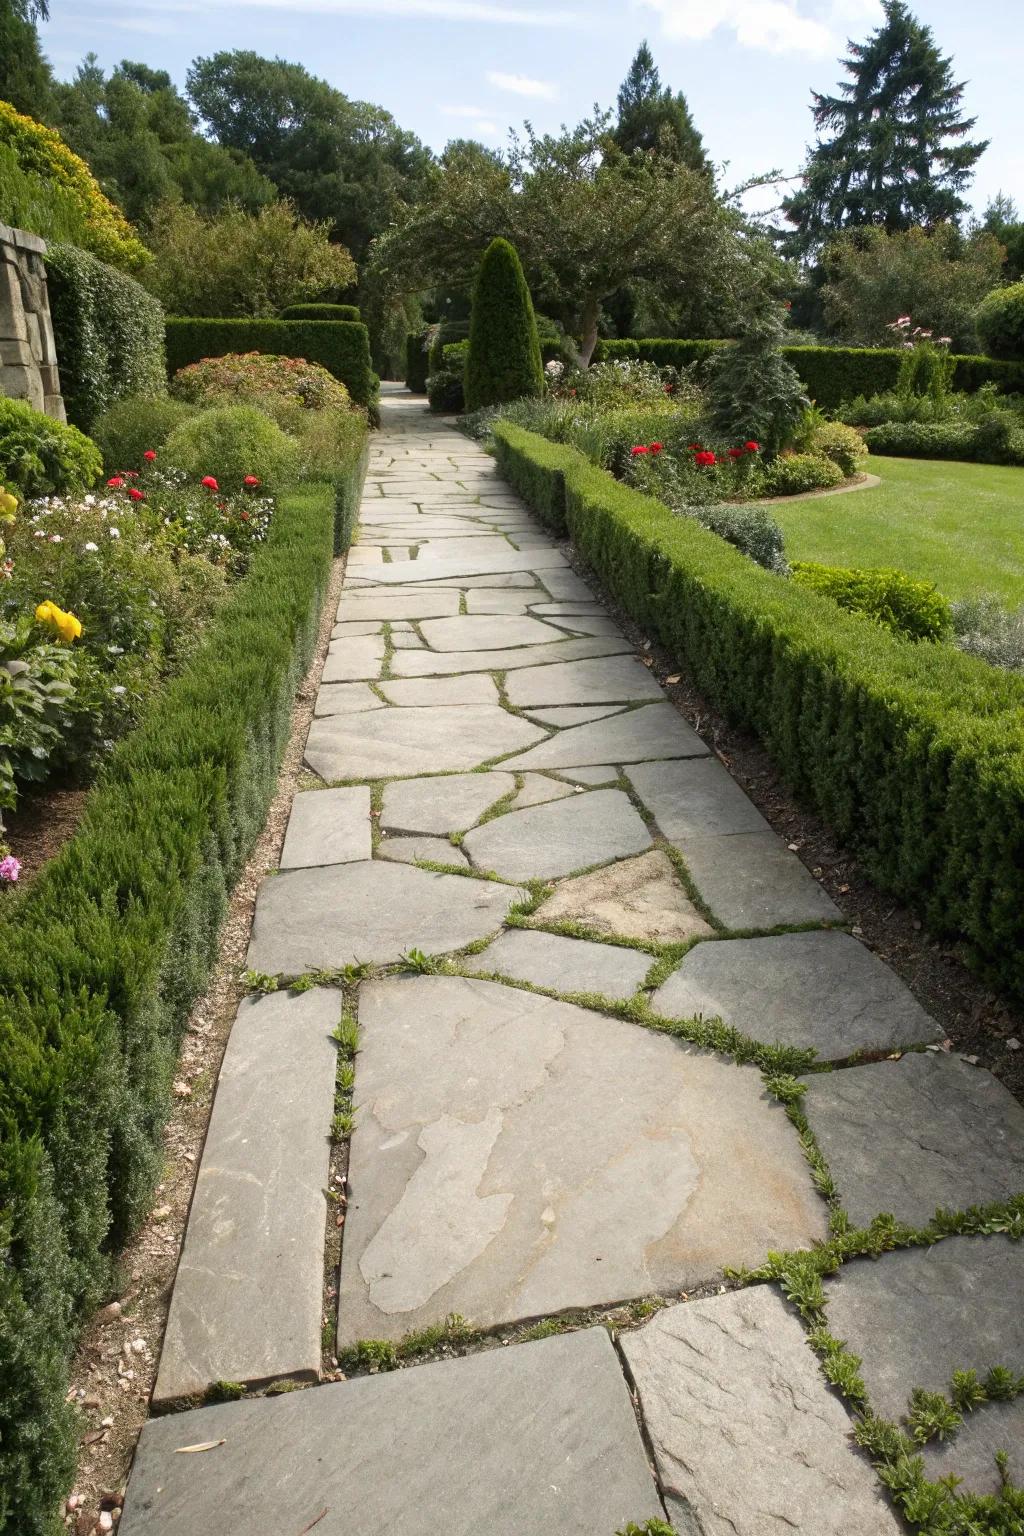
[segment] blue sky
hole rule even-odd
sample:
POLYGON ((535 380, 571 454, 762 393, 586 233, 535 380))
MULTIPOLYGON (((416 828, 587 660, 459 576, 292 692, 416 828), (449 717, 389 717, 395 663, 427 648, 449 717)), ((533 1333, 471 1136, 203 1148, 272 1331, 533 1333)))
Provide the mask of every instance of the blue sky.
MULTIPOLYGON (((729 184, 776 166, 791 175, 799 168, 810 132, 809 91, 831 89, 839 76, 836 61, 848 36, 864 37, 880 15, 878 0, 51 0, 51 21, 42 28, 43 43, 58 74, 67 78, 90 47, 108 68, 126 56, 168 70, 181 85, 192 57, 239 46, 301 62, 349 95, 378 102, 436 150, 453 136, 473 136, 496 145, 526 116, 541 130, 580 119, 596 102, 610 106, 638 43, 647 36, 664 82, 684 91, 713 159, 729 162, 729 184)), ((1020 26, 1021 0, 918 0, 916 14, 932 25, 941 48, 953 55, 958 77, 968 81, 965 104, 992 145, 980 162, 972 199, 979 208, 1000 187, 1024 205, 1024 149, 1020 135, 1020 81, 1024 74, 1024 29, 1020 26)))

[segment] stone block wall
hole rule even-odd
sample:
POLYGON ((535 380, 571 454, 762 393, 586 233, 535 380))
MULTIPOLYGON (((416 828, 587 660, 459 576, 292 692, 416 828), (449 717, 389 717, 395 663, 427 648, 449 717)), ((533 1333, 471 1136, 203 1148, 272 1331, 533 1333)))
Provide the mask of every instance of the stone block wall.
POLYGON ((36 235, 0 224, 0 395, 27 400, 35 408, 62 421, 66 419, 60 384, 49 305, 44 257, 47 243, 36 235))

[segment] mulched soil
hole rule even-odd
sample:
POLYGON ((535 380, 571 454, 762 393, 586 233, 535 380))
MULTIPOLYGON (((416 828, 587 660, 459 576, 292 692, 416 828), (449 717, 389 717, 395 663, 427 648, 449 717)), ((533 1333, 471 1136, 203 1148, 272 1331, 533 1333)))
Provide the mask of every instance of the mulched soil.
POLYGON ((20 883, 27 881, 72 837, 83 814, 88 790, 80 788, 50 787, 45 789, 21 791, 17 810, 6 815, 3 836, 21 863, 20 883))

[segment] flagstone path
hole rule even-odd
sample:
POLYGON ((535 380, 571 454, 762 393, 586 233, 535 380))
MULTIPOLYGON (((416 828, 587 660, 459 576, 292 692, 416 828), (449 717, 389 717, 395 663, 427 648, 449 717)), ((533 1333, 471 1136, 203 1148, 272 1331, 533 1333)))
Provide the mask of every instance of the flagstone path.
MULTIPOLYGON (((804 1323, 774 1285, 726 1289, 725 1272, 826 1238, 829 1218, 794 1125, 761 1074, 764 1066, 805 1075, 805 1110, 853 1223, 890 1211, 912 1223, 1024 1190, 1024 1114, 995 1078, 935 1050, 939 1029, 882 962, 842 928, 842 915, 667 700, 629 642, 479 448, 404 395, 386 395, 349 567, 280 865, 259 891, 249 967, 303 985, 245 1001, 229 1041, 174 1291, 153 1406, 162 1411, 144 1429, 120 1527, 131 1536, 219 1536, 256 1529, 335 1536, 398 1529, 406 1536, 603 1536, 666 1514, 684 1536, 891 1534, 903 1529, 807 1343, 804 1323), (323 1318, 322 1276, 343 983, 357 998, 359 1034, 337 1317, 323 1318), (481 1331, 539 1322, 531 1340, 500 1345, 484 1334, 455 1357, 319 1385, 323 1357, 441 1325, 454 1313, 481 1331), (650 1321, 609 1335, 601 1316, 650 1297, 650 1321), (196 1407, 228 1381, 242 1400, 196 1407)), ((995 1233, 850 1262, 825 1284, 831 1329, 857 1351, 876 1410, 899 1420, 915 1387, 947 1391, 953 1369, 1024 1368, 1024 1249, 995 1233)), ((1021 1454, 1021 1400, 979 1409, 962 1437, 928 1449, 930 1476, 961 1471, 979 1491, 994 1487, 995 1449, 1021 1454)))

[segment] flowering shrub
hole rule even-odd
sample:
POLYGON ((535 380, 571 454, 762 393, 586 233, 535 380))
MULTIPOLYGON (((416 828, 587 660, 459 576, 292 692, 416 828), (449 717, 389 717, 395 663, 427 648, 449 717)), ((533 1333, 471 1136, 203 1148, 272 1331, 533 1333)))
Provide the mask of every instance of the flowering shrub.
POLYGON ((305 410, 348 409, 352 404, 346 387, 321 366, 301 359, 249 351, 205 359, 180 369, 170 383, 171 396, 179 400, 203 406, 231 403, 256 403, 266 410, 271 399, 294 404, 305 410))
POLYGON ((211 476, 226 491, 238 490, 247 474, 255 475, 271 491, 294 475, 299 461, 299 448, 296 440, 256 407, 242 404, 205 409, 190 417, 171 433, 164 446, 162 462, 195 477, 211 476))
POLYGON ((76 658, 69 646, 51 641, 30 617, 23 616, 15 620, 0 619, 0 811, 15 807, 18 782, 43 780, 50 770, 51 758, 60 745, 66 723, 76 674, 76 658))
POLYGON ((625 359, 594 365, 578 374, 573 381, 580 397, 589 406, 600 410, 627 404, 661 404, 665 395, 664 384, 660 370, 652 364, 625 359))

